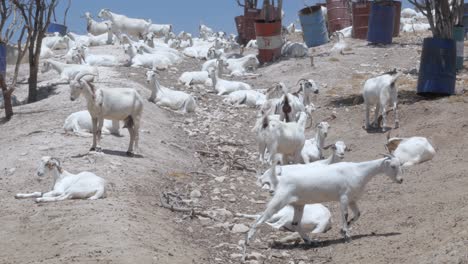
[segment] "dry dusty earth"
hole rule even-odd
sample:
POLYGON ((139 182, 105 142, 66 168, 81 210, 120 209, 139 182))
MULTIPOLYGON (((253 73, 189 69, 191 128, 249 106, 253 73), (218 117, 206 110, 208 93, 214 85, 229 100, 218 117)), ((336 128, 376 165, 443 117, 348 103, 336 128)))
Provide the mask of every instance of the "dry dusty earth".
MULTIPOLYGON (((161 84, 194 93, 199 108, 195 114, 182 115, 159 107, 146 100, 140 138, 140 157, 128 158, 124 155, 128 142, 128 133, 124 130, 123 137, 105 136, 102 143, 105 153, 87 153, 92 139, 64 134, 62 128, 65 119, 70 113, 87 108, 83 98, 76 102, 70 102, 68 85, 51 85, 58 77, 55 72, 40 74, 41 100, 35 103, 17 106, 12 121, 0 123, 0 145, 2 156, 0 164, 0 263, 239 263, 244 234, 232 232, 234 224, 250 225, 252 220, 234 217, 235 213, 254 213, 262 211, 271 196, 256 186, 255 169, 259 168, 254 137, 251 129, 255 121, 256 109, 228 106, 222 103, 222 98, 210 92, 210 88, 199 87, 185 88, 175 81, 183 71, 199 69, 202 62, 187 58, 177 69, 161 72, 161 84), (36 205, 33 200, 14 200, 16 192, 49 191, 51 179, 36 180, 35 171, 40 156, 49 155, 62 159, 64 169, 75 173, 86 169, 108 179, 110 188, 107 198, 95 201, 75 200, 36 205), (195 213, 172 212, 159 206, 162 192, 177 194, 186 206, 195 207, 195 213)), ((457 96, 426 99, 415 94, 417 75, 406 74, 399 81, 400 120, 401 128, 393 131, 392 135, 428 137, 438 152, 433 160, 404 170, 404 183, 398 186, 385 176, 377 177, 369 183, 360 203, 362 216, 352 229, 352 243, 344 243, 339 233, 340 218, 337 203, 327 203, 333 214, 333 229, 317 236, 321 243, 316 248, 302 243, 280 244, 271 242, 286 235, 265 225, 259 229, 248 251, 249 263, 468 263, 468 116, 468 97, 463 88, 467 85, 468 77, 466 69, 457 76, 457 96)), ((315 67, 311 67, 309 58, 284 60, 258 69, 259 77, 244 80, 258 89, 267 88, 279 80, 293 87, 300 77, 312 78, 320 84, 321 90, 314 103, 319 107, 313 117, 317 122, 335 113, 327 143, 342 139, 353 149, 346 156, 346 161, 363 161, 377 158, 384 150, 385 135, 381 133, 368 133, 361 128, 364 122, 364 108, 359 94, 364 80, 396 67, 407 72, 418 68, 421 38, 412 34, 394 39, 394 44, 383 47, 373 47, 362 41, 350 40, 353 54, 333 56, 323 54, 332 44, 316 48, 315 67)), ((128 86, 136 88, 145 98, 149 97, 143 69, 119 68, 102 68, 98 85, 107 87, 128 86)), ((120 48, 94 47, 92 52, 124 54, 120 48)), ((26 97, 26 85, 22 85, 15 94, 23 101, 26 97)), ((315 133, 311 129, 306 132, 309 138, 315 133)), ((25 66, 21 76, 26 76, 25 66)))

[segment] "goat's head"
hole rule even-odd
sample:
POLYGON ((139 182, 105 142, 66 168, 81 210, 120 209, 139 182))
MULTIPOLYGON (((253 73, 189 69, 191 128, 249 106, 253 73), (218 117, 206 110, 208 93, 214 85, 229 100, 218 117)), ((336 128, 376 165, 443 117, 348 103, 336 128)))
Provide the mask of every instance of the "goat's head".
POLYGON ((42 64, 41 71, 41 73, 44 73, 50 70, 51 68, 51 64, 48 60, 44 60, 42 64))
POLYGON ((344 159, 345 153, 347 151, 351 151, 351 149, 347 147, 343 141, 338 141, 334 144, 332 144, 324 147, 323 149, 333 148, 332 149, 333 151, 338 158, 343 159, 344 159))
POLYGON ((146 73, 146 77, 147 83, 151 83, 152 81, 156 79, 157 75, 157 72, 154 70, 148 70, 146 73))
POLYGON ((101 18, 105 18, 109 19, 111 17, 110 10, 106 8, 105 9, 101 9, 99 13, 98 12, 98 17, 101 18))
POLYGON ((37 171, 37 176, 41 177, 48 173, 50 171, 56 168, 61 172, 62 171, 61 164, 59 160, 59 159, 48 156, 43 156, 45 157, 42 157, 39 165, 37 171))
POLYGON ((299 87, 300 85, 300 90, 304 91, 310 91, 308 92, 313 93, 318 94, 319 93, 319 89, 315 82, 313 80, 309 79, 301 79, 298 81, 299 87))
POLYGON ((319 135, 324 138, 327 137, 328 133, 328 128, 329 130, 330 126, 328 122, 322 122, 318 123, 316 127, 317 127, 319 135))
POLYGON ((217 57, 216 53, 216 49, 214 47, 210 47, 207 53, 207 58, 210 59, 216 59, 217 57))
POLYGON ((384 155, 383 166, 384 173, 388 176, 395 182, 399 183, 400 184, 404 181, 401 175, 402 173, 400 161, 397 157, 392 154, 382 154, 384 155))
POLYGON ((84 80, 83 77, 91 75, 92 76, 97 76, 93 73, 85 72, 83 72, 76 75, 75 79, 71 80, 69 85, 70 87, 70 100, 72 101, 76 100, 87 87, 89 87, 89 83, 87 86, 85 83, 88 80, 84 80))

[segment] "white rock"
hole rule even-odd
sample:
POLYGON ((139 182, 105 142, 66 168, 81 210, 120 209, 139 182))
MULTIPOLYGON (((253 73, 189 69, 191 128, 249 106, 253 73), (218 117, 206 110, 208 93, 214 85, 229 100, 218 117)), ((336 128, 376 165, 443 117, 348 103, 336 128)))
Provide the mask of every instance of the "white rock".
POLYGON ((235 224, 232 229, 231 232, 234 233, 246 233, 249 229, 246 225, 242 224, 235 224))
POLYGON ((190 193, 190 197, 193 198, 200 198, 202 196, 200 191, 198 190, 194 190, 190 193))

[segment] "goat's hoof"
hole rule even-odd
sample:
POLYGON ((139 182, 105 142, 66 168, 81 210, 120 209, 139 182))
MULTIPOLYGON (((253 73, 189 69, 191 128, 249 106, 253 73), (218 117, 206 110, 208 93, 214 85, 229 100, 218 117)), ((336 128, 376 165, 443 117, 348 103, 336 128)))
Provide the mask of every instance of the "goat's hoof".
POLYGON ((89 151, 96 151, 96 148, 95 147, 91 147, 89 151))
POLYGON ((127 151, 126 154, 128 157, 134 157, 134 153, 129 151, 127 151))

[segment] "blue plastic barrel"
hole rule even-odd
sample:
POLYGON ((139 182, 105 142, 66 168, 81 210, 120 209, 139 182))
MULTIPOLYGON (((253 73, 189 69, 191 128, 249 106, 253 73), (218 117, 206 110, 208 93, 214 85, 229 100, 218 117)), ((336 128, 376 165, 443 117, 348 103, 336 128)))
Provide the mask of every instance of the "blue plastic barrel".
POLYGON ((67 27, 65 25, 54 23, 50 23, 47 29, 47 33, 53 33, 57 32, 61 35, 63 36, 64 35, 67 33, 67 27))
POLYGON ((2 43, 0 43, 0 74, 3 74, 5 77, 6 71, 6 44, 2 43))
POLYGON ((326 43, 329 41, 328 36, 328 32, 326 27, 326 23, 323 15, 320 6, 310 6, 303 9, 299 11, 299 17, 303 33, 303 37, 307 47, 313 47, 321 45, 326 43))
POLYGON ((368 31, 367 40, 372 43, 385 44, 391 44, 394 31, 394 20, 395 10, 393 2, 372 2, 371 6, 371 10, 369 18, 368 31))
POLYGON ((456 75, 456 42, 452 39, 425 38, 423 42, 423 47, 421 57, 419 75, 417 89, 417 94, 429 94, 427 93, 446 95, 453 95, 455 91, 456 75))
POLYGON ((464 6, 463 24, 465 31, 465 33, 468 29, 468 3, 465 3, 464 6))
POLYGON ((463 69, 464 53, 464 30, 465 30, 463 26, 454 26, 453 29, 453 38, 456 42, 456 69, 458 70, 463 69))

